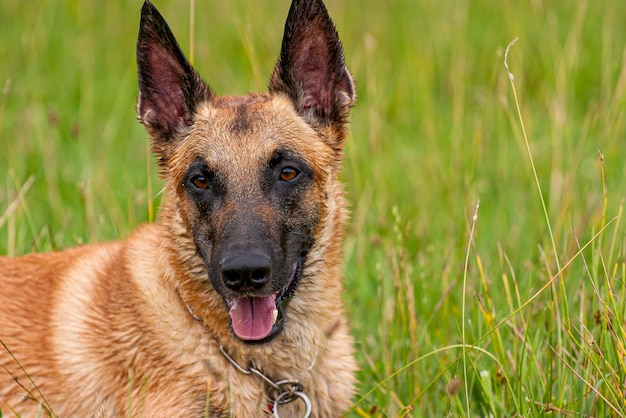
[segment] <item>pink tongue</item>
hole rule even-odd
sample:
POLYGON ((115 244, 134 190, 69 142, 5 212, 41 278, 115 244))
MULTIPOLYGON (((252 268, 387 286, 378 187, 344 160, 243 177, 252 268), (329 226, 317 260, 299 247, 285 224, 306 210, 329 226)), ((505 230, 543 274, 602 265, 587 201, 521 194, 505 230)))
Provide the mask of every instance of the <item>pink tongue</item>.
POLYGON ((274 315, 276 295, 272 295, 262 298, 244 298, 234 299, 229 313, 231 318, 233 330, 237 337, 243 340, 260 340, 266 338, 270 333, 274 324, 274 315))

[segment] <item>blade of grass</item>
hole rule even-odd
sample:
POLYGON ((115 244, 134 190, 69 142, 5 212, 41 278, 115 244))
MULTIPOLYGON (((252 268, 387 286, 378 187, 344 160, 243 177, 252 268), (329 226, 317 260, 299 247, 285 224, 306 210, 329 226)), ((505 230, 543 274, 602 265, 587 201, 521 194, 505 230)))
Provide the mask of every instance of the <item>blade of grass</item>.
MULTIPOLYGON (((462 322, 461 326, 462 336, 462 345, 466 347, 466 305, 467 283, 467 277, 469 262, 469 258, 473 241, 476 223, 478 218, 478 212, 480 203, 479 199, 476 204, 474 213, 472 219, 470 234, 468 240, 467 248, 464 267, 462 301, 462 322)), ((465 393, 465 404, 467 416, 471 416, 469 397, 469 390, 467 368, 467 350, 464 348, 462 357, 463 361, 464 389, 465 393)))

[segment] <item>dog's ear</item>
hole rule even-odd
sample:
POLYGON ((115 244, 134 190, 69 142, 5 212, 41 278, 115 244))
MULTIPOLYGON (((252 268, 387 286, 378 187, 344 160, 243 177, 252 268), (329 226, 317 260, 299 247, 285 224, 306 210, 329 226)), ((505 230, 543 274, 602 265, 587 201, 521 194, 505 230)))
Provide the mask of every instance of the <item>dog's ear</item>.
POLYGON ((355 101, 355 87, 351 76, 345 65, 343 49, 334 25, 327 12, 322 0, 293 0, 286 22, 284 35, 280 56, 270 82, 270 93, 284 93, 290 98, 297 110, 309 123, 319 126, 335 125, 340 128, 346 122, 349 111, 355 101))
POLYGON ((139 92, 137 107, 138 117, 153 138, 155 152, 161 157, 162 163, 166 162, 168 145, 186 131, 193 123, 194 112, 199 104, 210 99, 213 94, 209 88, 200 78, 185 57, 167 23, 158 11, 148 0, 142 7, 137 47, 137 57, 139 92))

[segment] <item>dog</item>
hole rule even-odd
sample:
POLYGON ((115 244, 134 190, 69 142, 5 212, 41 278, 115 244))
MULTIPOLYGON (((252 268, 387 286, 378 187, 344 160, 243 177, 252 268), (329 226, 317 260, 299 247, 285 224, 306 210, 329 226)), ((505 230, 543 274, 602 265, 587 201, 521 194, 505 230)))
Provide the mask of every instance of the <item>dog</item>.
POLYGON ((165 184, 165 198, 156 223, 140 226, 123 241, 83 246, 58 252, 0 258, 0 408, 5 415, 77 417, 173 417, 340 416, 350 408, 357 369, 349 327, 342 300, 341 263, 346 207, 339 177, 349 112, 356 98, 354 82, 345 64, 341 42, 322 0, 293 0, 287 17, 280 55, 270 80, 268 93, 218 97, 189 64, 164 18, 148 0, 142 6, 137 48, 139 96, 137 103, 138 118, 150 135, 165 184))

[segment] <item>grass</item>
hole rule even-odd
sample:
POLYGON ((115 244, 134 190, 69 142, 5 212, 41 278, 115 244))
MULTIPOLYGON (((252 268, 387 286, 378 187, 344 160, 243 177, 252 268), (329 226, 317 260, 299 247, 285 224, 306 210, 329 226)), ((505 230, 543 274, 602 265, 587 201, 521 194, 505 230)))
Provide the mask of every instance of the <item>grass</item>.
MULTIPOLYGON (((508 2, 435 0, 388 2, 327 0, 344 44, 348 63, 358 83, 359 102, 353 113, 343 175, 352 209, 345 260, 346 298, 361 365, 359 392, 349 416, 626 416, 626 232, 623 212, 626 185, 626 3, 620 0, 570 2, 566 0, 508 2), (507 54, 511 80, 504 65, 505 47, 515 38, 520 38, 507 54)), ((144 132, 133 116, 136 91, 134 48, 140 2, 111 0, 99 5, 72 0, 32 3, 3 0, 0 16, 0 89, 0 253, 14 255, 124 237, 136 224, 152 220, 160 199, 160 185, 144 132)), ((195 2, 194 65, 218 92, 236 94, 264 89, 276 58, 288 2, 240 0, 195 2)), ((169 20, 186 52, 190 47, 188 3, 160 1, 156 3, 169 20)))

